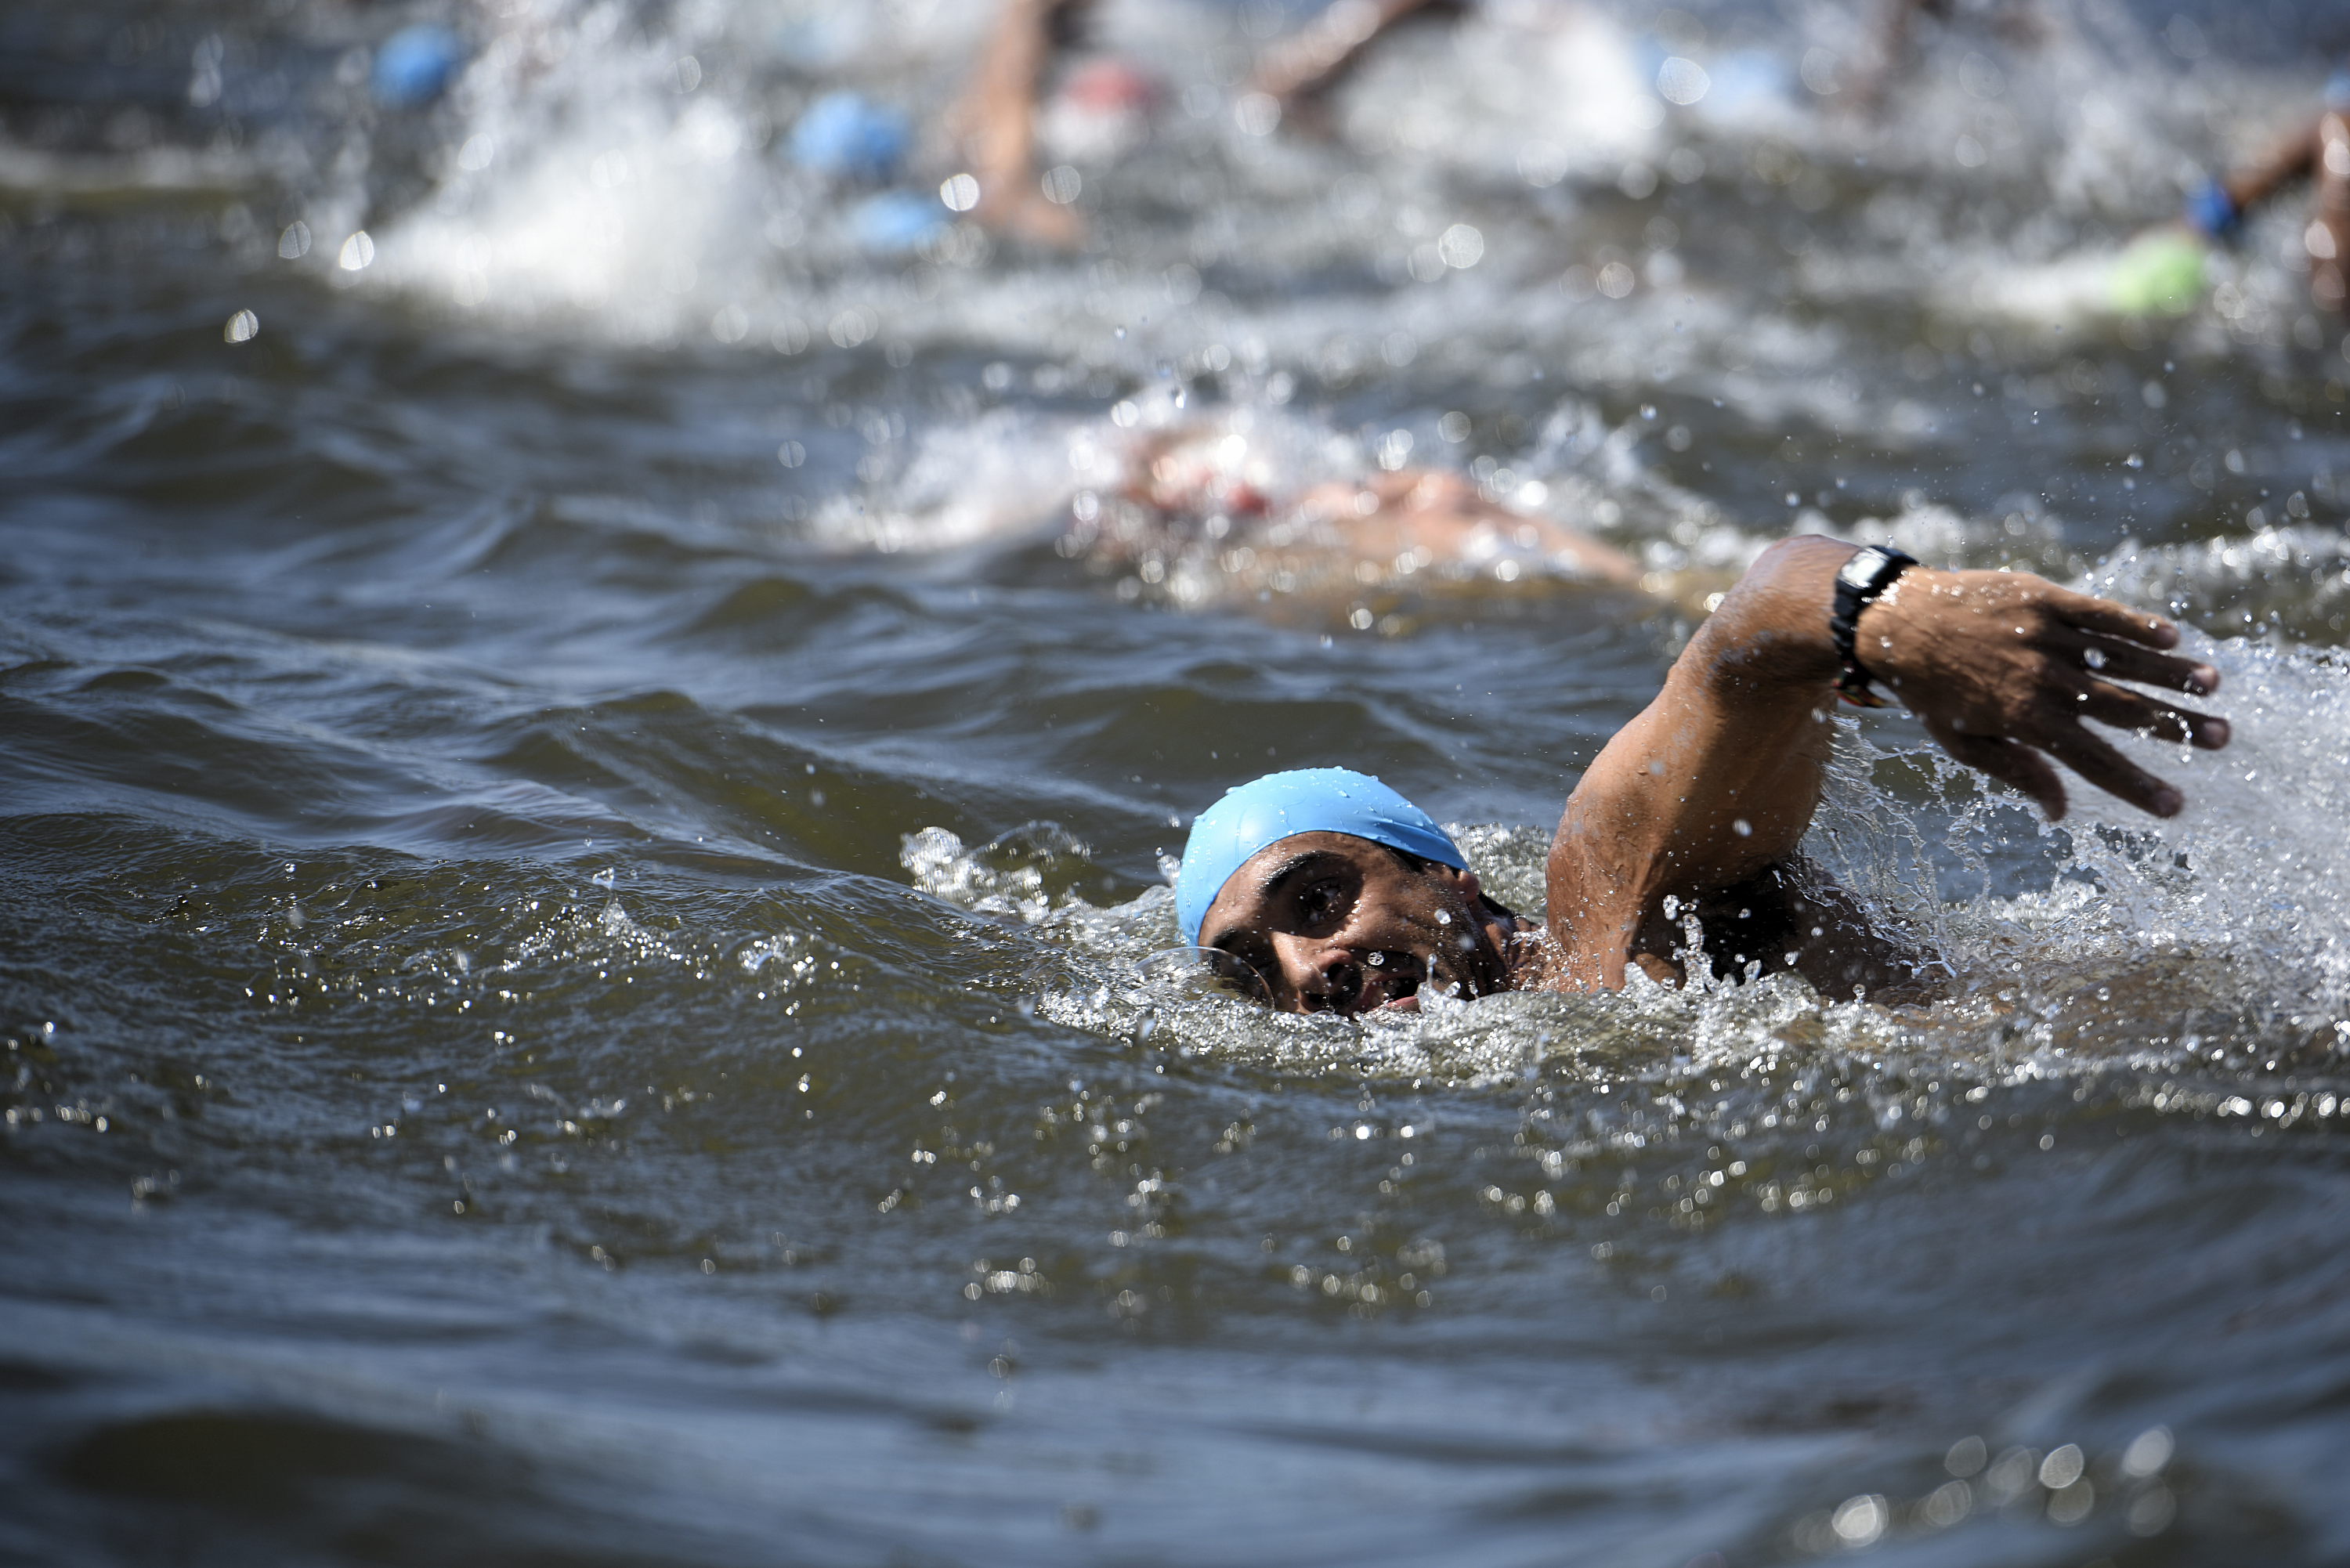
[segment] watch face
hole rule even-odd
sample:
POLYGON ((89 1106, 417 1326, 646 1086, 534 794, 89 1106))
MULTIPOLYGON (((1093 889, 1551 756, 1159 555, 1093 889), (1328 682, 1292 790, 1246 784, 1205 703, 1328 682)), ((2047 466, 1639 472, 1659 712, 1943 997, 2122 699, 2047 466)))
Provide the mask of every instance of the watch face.
POLYGON ((1863 549, 1851 557, 1839 570, 1836 580, 1856 588, 1866 588, 1884 563, 1880 552, 1872 547, 1863 549))

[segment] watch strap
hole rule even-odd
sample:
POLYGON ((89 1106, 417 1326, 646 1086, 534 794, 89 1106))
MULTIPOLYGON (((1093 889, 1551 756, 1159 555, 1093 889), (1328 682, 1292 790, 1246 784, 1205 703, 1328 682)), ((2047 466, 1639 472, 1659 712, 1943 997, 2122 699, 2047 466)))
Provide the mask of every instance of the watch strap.
POLYGON ((1845 700, 1859 707, 1879 708, 1890 705, 1890 701, 1875 691, 1871 678, 1858 659, 1856 649, 1857 622, 1861 613, 1917 561, 1911 556, 1888 546, 1866 546, 1856 552, 1836 574, 1830 625, 1832 640, 1841 669, 1835 687, 1845 700))

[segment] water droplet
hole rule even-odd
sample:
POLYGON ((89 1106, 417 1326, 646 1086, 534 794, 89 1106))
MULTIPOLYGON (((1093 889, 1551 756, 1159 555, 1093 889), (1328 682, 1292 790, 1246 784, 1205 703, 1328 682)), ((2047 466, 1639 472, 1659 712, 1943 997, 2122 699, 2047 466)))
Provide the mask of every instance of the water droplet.
POLYGON ((975 177, 968 172, 959 172, 943 181, 939 189, 941 202, 949 210, 959 213, 970 212, 975 208, 981 197, 981 188, 975 177))
POLYGON ((1667 58, 1659 68, 1656 85, 1659 94, 1671 103, 1686 107, 1696 103, 1705 97, 1711 87, 1710 76, 1695 62, 1681 56, 1667 58))
POLYGON ((2085 1468, 2084 1452, 2077 1445, 2067 1443, 2048 1453, 2040 1467, 2039 1478, 2043 1485, 2054 1490, 2060 1490, 2079 1480, 2085 1468))
POLYGON ((1835 1509, 1830 1523, 1837 1538, 1846 1545, 1856 1548, 1873 1543, 1884 1533, 1888 1512, 1885 1500, 1880 1496, 1868 1495, 1851 1498, 1835 1509))
POLYGON ((1440 260, 1449 267, 1463 270, 1475 266, 1484 254, 1486 244, 1481 230, 1465 223, 1455 223, 1445 230, 1437 242, 1437 254, 1440 260))
POLYGON ((2167 1427, 2158 1426, 2140 1433, 2129 1445, 2123 1454, 2122 1468, 2125 1474, 2134 1478, 2148 1477, 2159 1472, 2168 1462, 2174 1449, 2172 1435, 2167 1427))

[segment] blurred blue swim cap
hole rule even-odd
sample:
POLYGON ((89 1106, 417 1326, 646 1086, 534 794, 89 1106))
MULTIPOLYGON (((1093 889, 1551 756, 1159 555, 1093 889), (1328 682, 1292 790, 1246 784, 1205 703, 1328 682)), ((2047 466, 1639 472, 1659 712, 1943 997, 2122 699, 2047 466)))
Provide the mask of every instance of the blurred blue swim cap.
POLYGON ((414 108, 432 102, 445 91, 466 56, 463 42, 452 30, 437 25, 419 24, 401 28, 387 38, 375 56, 370 86, 378 101, 390 108, 414 108))
POLYGON ((935 197, 895 190, 879 192, 857 204, 848 214, 848 229, 860 248, 869 254, 886 255, 904 254, 917 250, 948 230, 951 215, 935 197))
POLYGON ((1467 859, 1451 836, 1427 815, 1375 777, 1339 767, 1276 772, 1232 789, 1193 821, 1177 882, 1178 918, 1186 943, 1198 945, 1205 915, 1232 874, 1267 846, 1295 834, 1321 831, 1351 835, 1460 869, 1467 869, 1467 859))
POLYGON ((815 100, 794 126, 788 143, 791 157, 803 168, 824 176, 885 182, 893 178, 908 152, 911 134, 906 116, 894 109, 873 102, 852 91, 836 90, 815 100))

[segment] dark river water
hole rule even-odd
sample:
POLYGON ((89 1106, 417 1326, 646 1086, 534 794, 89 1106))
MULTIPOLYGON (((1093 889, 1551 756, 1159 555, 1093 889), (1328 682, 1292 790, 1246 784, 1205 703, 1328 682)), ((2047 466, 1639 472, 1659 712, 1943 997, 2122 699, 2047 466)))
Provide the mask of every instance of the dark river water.
MULTIPOLYGON (((371 102, 369 52, 422 10, 19 0, 0 20, 0 1561, 26 1563, 1596 1564, 2313 1564, 2350 1561, 2337 1469, 2350 1448, 2350 452, 2343 325, 2308 305, 2302 188, 2256 213, 2182 314, 2125 317, 2107 304, 2115 258, 2198 177, 2310 117, 2349 27, 2331 6, 2054 3, 1922 25, 1880 113, 1856 112, 1873 9, 1502 4, 1388 39, 1311 137, 1274 130, 1240 85, 1303 6, 1107 0, 1096 36, 1161 79, 1154 137, 1047 156, 1090 234, 1066 256, 949 228, 877 253, 871 192, 827 186, 785 155, 801 112, 842 83, 927 116, 966 69, 986 8, 932 0, 450 6, 470 63, 437 104, 371 102), (2139 746, 2191 799, 2168 825, 2087 800, 2059 832, 1940 766, 1899 714, 1853 721, 1816 850, 1936 939, 1958 976, 1945 1002, 1892 1010, 1772 982, 1458 1003, 1397 1023, 1270 1018, 1183 977, 1165 869, 1193 812, 1265 767, 1342 763, 1377 772, 1457 827, 1502 895, 1534 907, 1546 834, 1582 765, 1651 695, 1702 601, 1771 540, 1803 528, 1901 543, 1932 561, 2028 567, 2178 614, 2225 672, 2236 746, 2192 760, 2139 746), (1194 421, 1294 482, 1426 462, 1632 552, 1659 596, 1601 593, 1514 558, 1303 579, 1196 549, 1114 551, 1069 522, 1139 431, 1194 421)), ((910 193, 953 171, 918 148, 910 193)))

